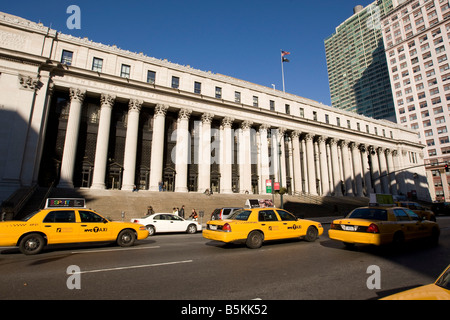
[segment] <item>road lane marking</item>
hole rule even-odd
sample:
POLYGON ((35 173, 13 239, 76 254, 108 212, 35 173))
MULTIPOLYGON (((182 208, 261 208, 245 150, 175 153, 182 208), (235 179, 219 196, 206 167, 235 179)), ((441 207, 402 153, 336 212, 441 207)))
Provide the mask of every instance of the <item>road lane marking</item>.
POLYGON ((71 252, 72 254, 87 253, 109 252, 120 251, 139 250, 153 249, 160 248, 160 246, 153 246, 151 247, 139 247, 133 248, 111 249, 89 250, 75 251, 71 252))
POLYGON ((192 260, 184 260, 186 261, 168 262, 164 263, 160 263, 145 265, 130 266, 113 268, 101 269, 85 271, 81 271, 76 273, 77 274, 96 273, 103 272, 115 271, 132 269, 143 268, 147 268, 154 267, 171 265, 180 264, 190 263, 194 261, 192 260))

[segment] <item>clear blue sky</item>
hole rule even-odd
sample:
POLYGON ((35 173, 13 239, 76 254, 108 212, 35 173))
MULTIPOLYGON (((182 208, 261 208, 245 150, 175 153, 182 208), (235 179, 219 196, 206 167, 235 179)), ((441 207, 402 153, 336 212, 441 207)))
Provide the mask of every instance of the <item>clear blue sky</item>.
POLYGON ((359 4, 366 6, 374 0, 323 0, 319 1, 285 0, 153 0, 139 1, 135 0, 121 1, 52 0, 34 1, 4 1, 0 6, 0 11, 15 15, 50 26, 60 32, 80 37, 87 37, 92 40, 135 52, 142 52, 146 55, 203 70, 223 74, 269 87, 275 84, 277 89, 282 90, 280 49, 291 52, 289 56, 290 62, 284 64, 286 91, 290 93, 331 105, 324 47, 324 39, 333 33, 338 25, 352 15, 354 6, 359 4), (81 30, 68 30, 66 23, 70 15, 66 13, 67 7, 74 4, 81 8, 81 30))

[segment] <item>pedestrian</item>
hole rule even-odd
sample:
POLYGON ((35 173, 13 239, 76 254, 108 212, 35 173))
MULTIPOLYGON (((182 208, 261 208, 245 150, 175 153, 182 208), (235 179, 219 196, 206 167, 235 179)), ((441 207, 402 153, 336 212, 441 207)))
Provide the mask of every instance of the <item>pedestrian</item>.
POLYGON ((184 220, 185 216, 185 205, 182 205, 182 206, 178 213, 180 217, 182 217, 184 220))
POLYGON ((152 207, 153 206, 148 206, 147 211, 146 217, 147 215, 147 217, 155 213, 152 207))
POLYGON ((177 208, 174 207, 173 209, 173 213, 174 215, 178 215, 178 211, 177 208))
POLYGON ((195 209, 192 209, 192 212, 189 218, 192 218, 193 220, 197 220, 198 216, 198 215, 195 209))

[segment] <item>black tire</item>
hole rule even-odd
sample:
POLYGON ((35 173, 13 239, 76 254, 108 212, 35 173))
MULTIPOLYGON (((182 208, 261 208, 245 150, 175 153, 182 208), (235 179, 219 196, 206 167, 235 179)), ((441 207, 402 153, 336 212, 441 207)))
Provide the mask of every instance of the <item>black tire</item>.
POLYGON ((304 237, 305 240, 309 242, 313 242, 317 239, 318 235, 318 230, 317 228, 313 226, 309 226, 307 230, 306 235, 304 237))
POLYGON ((253 249, 257 249, 261 247, 264 240, 264 237, 262 233, 258 231, 252 231, 248 236, 247 240, 246 241, 246 246, 249 248, 253 249))
POLYGON ((197 228, 195 224, 190 224, 187 228, 186 232, 189 234, 195 234, 197 232, 197 228))
POLYGON ((31 233, 33 234, 29 234, 22 238, 19 244, 19 249, 23 254, 28 255, 32 255, 40 253, 43 249, 45 245, 45 240, 43 236, 37 233, 31 233))
POLYGON ((117 244, 122 247, 129 247, 133 245, 136 239, 136 236, 134 231, 130 229, 125 229, 120 232, 117 238, 117 244))
POLYGON ((147 225, 146 227, 149 232, 149 236, 153 236, 154 235, 156 231, 154 226, 150 225, 147 225))
POLYGON ((404 235, 402 232, 396 232, 393 237, 393 239, 392 244, 395 249, 401 249, 403 248, 405 244, 405 240, 404 235))
POLYGON ((440 230, 437 228, 433 228, 432 231, 431 238, 430 236, 430 241, 431 245, 435 246, 439 244, 439 242, 440 230))

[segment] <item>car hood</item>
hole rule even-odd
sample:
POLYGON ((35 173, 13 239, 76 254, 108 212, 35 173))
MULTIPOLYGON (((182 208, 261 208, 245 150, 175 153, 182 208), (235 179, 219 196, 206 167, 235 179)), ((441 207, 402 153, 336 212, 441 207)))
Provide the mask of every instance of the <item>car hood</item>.
POLYGON ((382 300, 450 300, 450 291, 440 287, 434 284, 430 284, 395 294, 381 299, 382 300))

